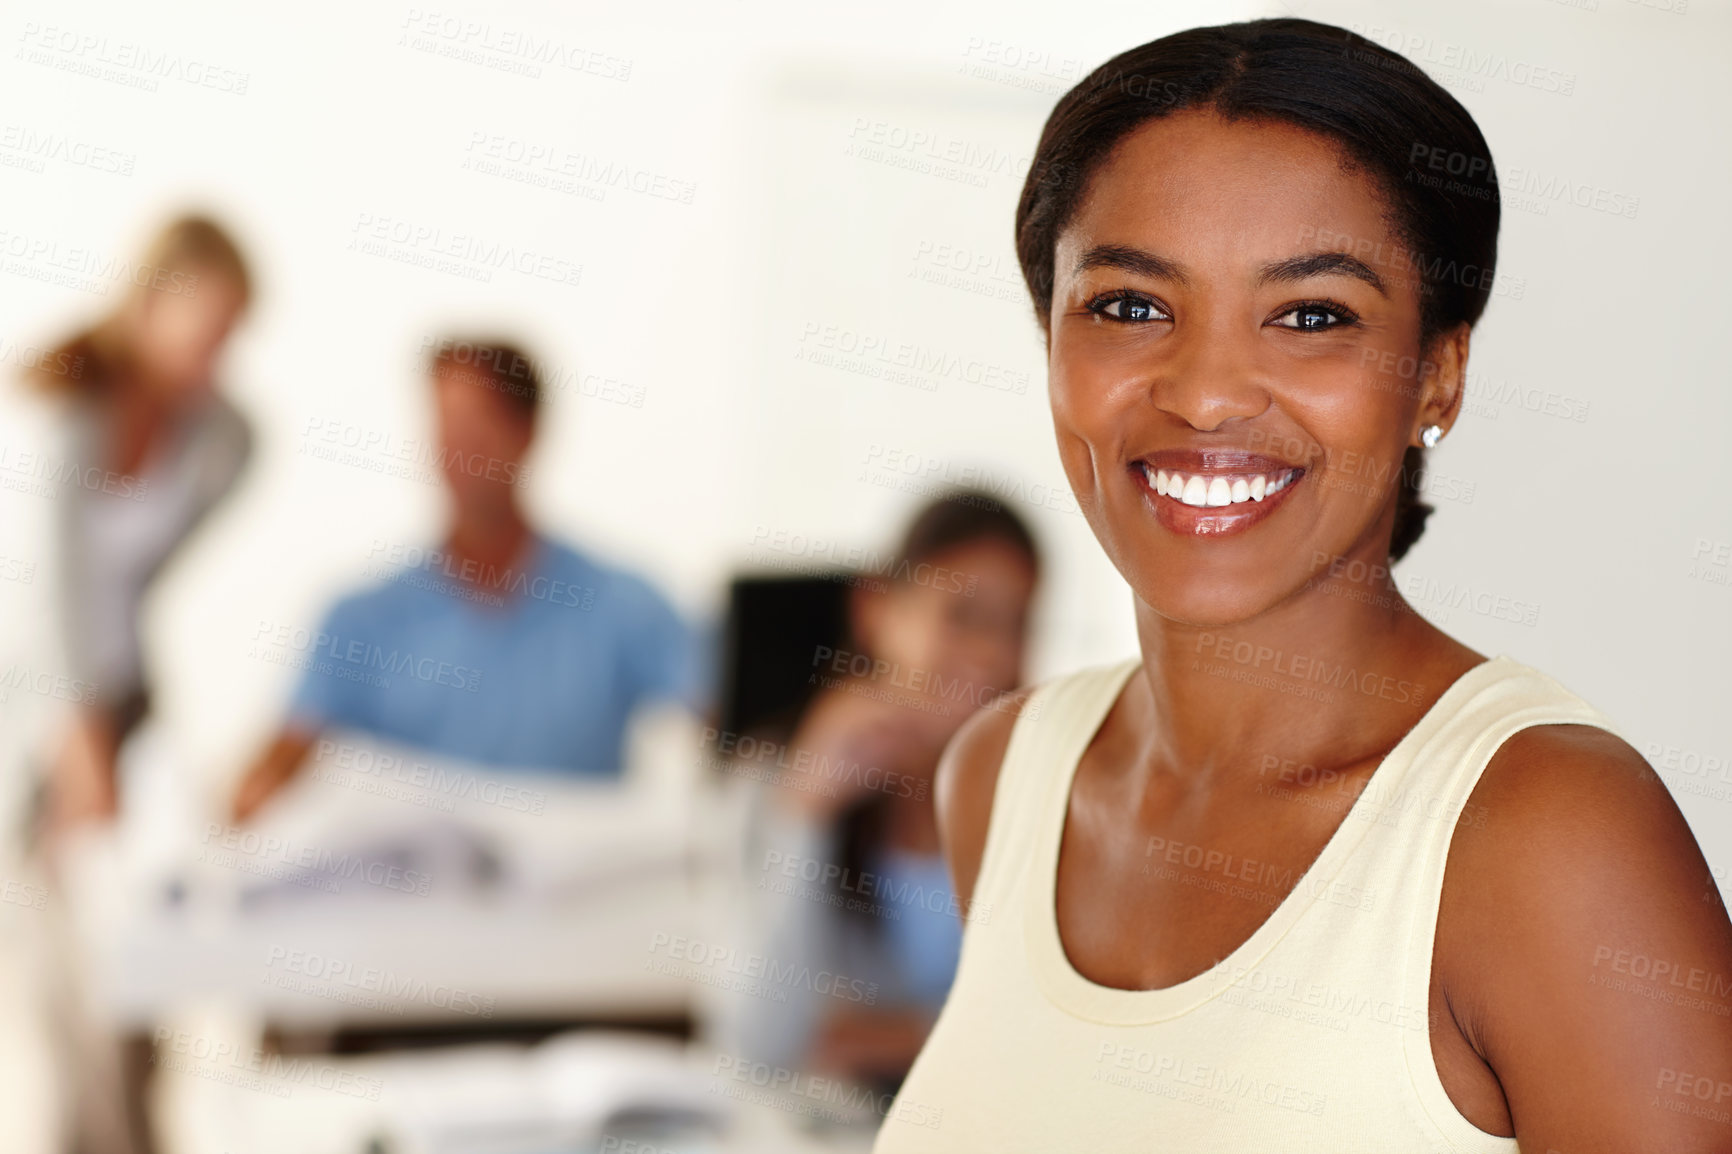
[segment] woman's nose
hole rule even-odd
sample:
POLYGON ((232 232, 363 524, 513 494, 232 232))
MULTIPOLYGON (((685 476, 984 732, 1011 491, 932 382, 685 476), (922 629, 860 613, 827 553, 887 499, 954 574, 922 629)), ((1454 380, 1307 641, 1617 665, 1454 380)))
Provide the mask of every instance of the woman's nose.
POLYGON ((1246 334, 1225 321, 1200 318, 1178 325, 1167 341, 1167 353, 1150 383, 1151 398, 1158 407, 1177 416, 1199 431, 1214 431, 1234 418, 1252 418, 1267 410, 1270 400, 1265 373, 1259 368, 1254 333, 1246 334))

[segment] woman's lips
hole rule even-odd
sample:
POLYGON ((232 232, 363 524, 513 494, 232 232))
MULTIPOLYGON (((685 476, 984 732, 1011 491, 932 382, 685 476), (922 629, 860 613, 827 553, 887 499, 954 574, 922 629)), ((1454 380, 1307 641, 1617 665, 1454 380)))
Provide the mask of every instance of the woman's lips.
POLYGON ((1160 468, 1147 461, 1133 461, 1131 469, 1162 525, 1171 530, 1189 536, 1217 536, 1240 532, 1268 516, 1285 501, 1286 495, 1308 474, 1305 468, 1281 466, 1253 471, 1242 467, 1231 469, 1204 469, 1160 468))

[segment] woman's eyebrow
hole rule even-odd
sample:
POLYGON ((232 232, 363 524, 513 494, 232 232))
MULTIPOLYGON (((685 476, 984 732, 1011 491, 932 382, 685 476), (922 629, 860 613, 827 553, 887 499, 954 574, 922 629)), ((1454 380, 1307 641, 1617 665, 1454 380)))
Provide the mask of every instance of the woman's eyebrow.
MULTIPOLYGON (((1368 264, 1344 252, 1322 251, 1288 258, 1263 266, 1258 276, 1258 284, 1298 282, 1312 277, 1332 275, 1345 275, 1365 282, 1386 298, 1390 295, 1385 282, 1368 264)), ((1186 287, 1192 282, 1183 265, 1143 249, 1117 244, 1100 244, 1085 250, 1077 260, 1073 272, 1080 273, 1093 268, 1115 268, 1148 278, 1166 280, 1186 287)))
POLYGON ((1259 274, 1258 284, 1299 282, 1313 277, 1331 275, 1344 275, 1364 281, 1387 299, 1389 294, 1382 278, 1368 265, 1345 252, 1323 251, 1289 258, 1265 265, 1259 274))
POLYGON ((1142 249, 1116 244, 1100 244, 1083 251, 1072 272, 1080 273, 1093 268, 1115 268, 1145 277, 1170 281, 1182 286, 1189 286, 1190 280, 1180 264, 1142 249))

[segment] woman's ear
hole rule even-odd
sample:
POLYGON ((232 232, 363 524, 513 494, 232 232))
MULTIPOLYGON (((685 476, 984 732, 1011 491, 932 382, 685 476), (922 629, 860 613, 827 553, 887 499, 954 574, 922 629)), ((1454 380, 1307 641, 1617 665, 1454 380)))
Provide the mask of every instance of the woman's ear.
POLYGON ((1427 426, 1436 425, 1447 435, 1461 411, 1465 391, 1471 327, 1464 321, 1454 328, 1436 336, 1424 353, 1422 363, 1432 367, 1433 371, 1424 375, 1419 407, 1414 428, 1410 430, 1409 443, 1416 446, 1422 445, 1421 433, 1427 426))

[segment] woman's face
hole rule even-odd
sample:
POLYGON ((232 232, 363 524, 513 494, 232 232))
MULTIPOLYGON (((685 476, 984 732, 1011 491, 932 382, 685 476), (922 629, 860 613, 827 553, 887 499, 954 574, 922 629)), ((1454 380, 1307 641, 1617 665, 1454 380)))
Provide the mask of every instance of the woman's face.
POLYGON ((1050 394, 1061 460, 1098 540, 1143 602, 1164 617, 1206 627, 1247 619, 1290 596, 1334 556, 1386 561, 1403 456, 1423 423, 1450 424, 1453 385, 1466 354, 1466 326, 1432 349, 1433 367, 1419 367, 1420 300, 1407 249, 1369 177, 1348 164, 1332 142, 1287 124, 1222 120, 1212 112, 1185 112, 1140 126, 1096 170, 1086 196, 1057 242, 1049 343, 1050 394))
POLYGON ((953 547, 912 568, 912 580, 897 581, 886 591, 867 594, 855 624, 873 657, 897 664, 905 681, 912 678, 955 704, 948 714, 956 726, 972 712, 974 704, 1020 685, 1031 605, 1036 583, 1035 569, 1023 550, 997 537, 985 537, 953 547))
POLYGON ((198 394, 210 388, 216 361, 243 308, 242 292, 228 275, 206 269, 188 270, 196 279, 181 282, 197 286, 188 291, 146 290, 140 295, 132 343, 141 360, 149 385, 173 398, 198 394))

